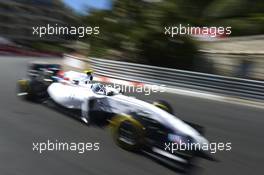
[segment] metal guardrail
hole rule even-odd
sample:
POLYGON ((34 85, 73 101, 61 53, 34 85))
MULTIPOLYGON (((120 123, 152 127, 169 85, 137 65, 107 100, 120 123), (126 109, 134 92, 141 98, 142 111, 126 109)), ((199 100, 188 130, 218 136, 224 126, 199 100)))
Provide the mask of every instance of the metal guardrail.
POLYGON ((131 63, 125 62, 102 59, 94 58, 90 58, 87 60, 96 74, 103 76, 132 81, 143 82, 143 83, 152 84, 164 85, 171 88, 181 88, 193 90, 197 90, 207 92, 231 96, 247 99, 252 99, 260 101, 264 101, 264 82, 260 81, 230 77, 216 75, 210 74, 187 71, 168 68, 131 63))

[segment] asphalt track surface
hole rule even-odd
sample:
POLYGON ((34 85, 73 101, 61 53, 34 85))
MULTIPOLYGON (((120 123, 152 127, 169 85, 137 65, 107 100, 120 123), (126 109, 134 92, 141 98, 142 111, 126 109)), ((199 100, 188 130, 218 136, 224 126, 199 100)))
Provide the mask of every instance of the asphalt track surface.
MULTIPOLYGON (((141 155, 128 152, 115 145, 108 130, 92 126, 88 127, 73 119, 39 104, 35 104, 19 100, 16 96, 16 81, 20 78, 25 77, 27 61, 36 60, 32 58, 8 57, 0 57, 0 80, 1 84, 0 93, 1 104, 0 105, 0 174, 3 175, 54 175, 60 174, 69 175, 75 174, 82 175, 160 175, 179 174, 179 172, 172 170, 165 166, 159 164, 150 158, 141 155), (100 151, 92 151, 81 154, 74 152, 59 151, 39 153, 32 150, 32 142, 44 142, 48 140, 56 140, 66 142, 100 142, 100 151)), ((227 142, 232 142, 232 151, 228 152, 218 152, 214 155, 221 162, 212 162, 201 160, 197 163, 195 174, 212 175, 247 174, 262 174, 264 158, 264 153, 263 149, 264 143, 263 137, 264 115, 264 110, 256 108, 203 99, 172 94, 162 93, 149 96, 137 95, 139 98, 147 100, 164 99, 171 103, 180 118, 203 125, 206 129, 206 136, 210 141, 227 142)))

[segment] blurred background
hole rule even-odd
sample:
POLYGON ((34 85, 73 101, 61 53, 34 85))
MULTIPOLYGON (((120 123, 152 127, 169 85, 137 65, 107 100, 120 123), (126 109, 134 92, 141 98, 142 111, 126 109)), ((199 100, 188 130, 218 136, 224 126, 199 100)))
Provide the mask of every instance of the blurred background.
POLYGON ((51 55, 55 55, 59 56, 63 53, 73 53, 102 58, 128 61, 194 71, 223 75, 256 79, 260 80, 264 80, 264 24, 264 2, 261 0, 249 1, 251 0, 203 0, 199 1, 193 0, 102 0, 95 1, 89 0, 0 0, 0 48, 1 54, 51 55), (230 36, 225 37, 208 38, 208 36, 191 36, 185 35, 172 38, 164 35, 164 26, 176 26, 179 24, 202 27, 207 26, 225 27, 230 26, 232 32, 230 36), (92 36, 87 36, 81 39, 76 36, 68 35, 47 35, 41 38, 32 34, 32 27, 39 26, 45 26, 48 24, 62 26, 100 26, 100 35, 92 36))
MULTIPOLYGON (((264 58, 264 0, 126 0, 0 0, 0 81, 2 86, 0 90, 0 174, 41 174, 75 174, 82 175, 93 174, 98 175, 109 174, 154 175, 178 173, 146 157, 119 149, 113 142, 108 131, 95 127, 88 127, 46 107, 38 104, 29 103, 19 100, 16 95, 16 84, 17 80, 27 76, 28 61, 43 61, 61 63, 68 58, 63 54, 68 54, 73 58, 68 60, 68 64, 80 66, 83 60, 74 58, 90 58, 96 68, 108 76, 112 73, 120 78, 127 76, 134 80, 148 77, 148 82, 161 82, 166 85, 173 85, 177 88, 190 90, 176 93, 165 92, 145 96, 141 94, 129 94, 145 101, 155 101, 164 99, 172 105, 178 117, 184 120, 204 126, 206 130, 206 137, 212 142, 232 142, 232 152, 220 152, 215 155, 219 162, 211 162, 202 160, 197 162, 197 172, 204 175, 225 174, 261 174, 264 160, 263 147, 263 142, 264 58), (40 155, 32 151, 32 142, 42 142, 48 139, 56 139, 64 141, 100 142, 101 148, 100 152, 91 152, 81 155, 75 153, 59 152, 52 152, 40 155), (164 34, 164 26, 178 26, 179 24, 200 27, 221 26, 225 27, 230 26, 232 33, 228 36, 218 36, 214 38, 198 35, 183 35, 172 38, 164 34), (47 26, 48 24, 62 26, 100 26, 100 35, 88 35, 83 38, 73 35, 46 35, 41 37, 34 35, 32 27, 47 26), (160 66, 155 68, 147 66, 136 67, 119 64, 121 61, 160 66), (218 92, 221 97, 213 95, 208 92, 218 92), (254 100, 260 102, 262 106, 255 105, 254 100), (225 78, 210 74, 230 76, 225 78), (168 67, 173 69, 162 69, 158 67, 168 67), (231 78, 233 77, 245 78, 250 80, 231 78), (174 69, 189 70, 187 72, 174 69), (237 97, 231 99, 225 96, 237 97), (194 73, 203 72, 207 74, 194 73), (199 91, 208 93, 204 94, 199 91)), ((85 64, 80 70, 89 67, 86 59, 85 64)), ((96 73, 100 72, 94 69, 96 73)))

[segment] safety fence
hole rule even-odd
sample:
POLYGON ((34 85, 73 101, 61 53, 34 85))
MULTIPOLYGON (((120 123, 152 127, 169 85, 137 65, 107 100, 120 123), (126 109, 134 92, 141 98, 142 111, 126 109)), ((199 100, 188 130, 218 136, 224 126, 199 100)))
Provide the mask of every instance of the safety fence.
POLYGON ((223 95, 237 97, 247 99, 252 99, 260 101, 264 101, 264 82, 260 81, 230 77, 216 75, 196 72, 180 70, 140 64, 130 63, 126 62, 109 60, 96 58, 91 58, 87 59, 81 59, 81 61, 88 62, 91 67, 97 75, 109 77, 124 80, 140 82, 147 83, 145 84, 164 85, 170 88, 177 88, 207 92, 223 95))

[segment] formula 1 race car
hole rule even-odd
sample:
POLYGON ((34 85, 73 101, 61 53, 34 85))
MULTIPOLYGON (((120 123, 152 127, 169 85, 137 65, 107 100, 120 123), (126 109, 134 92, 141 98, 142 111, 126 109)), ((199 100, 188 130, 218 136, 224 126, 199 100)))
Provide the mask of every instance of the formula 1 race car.
POLYGON ((121 94, 118 89, 112 88, 99 83, 76 83, 61 77, 55 81, 50 81, 46 82, 46 76, 44 79, 34 78, 22 80, 18 80, 19 94, 23 94, 30 97, 30 98, 49 105, 61 110, 72 116, 77 117, 87 124, 95 124, 103 126, 110 126, 114 140, 122 148, 132 151, 141 151, 150 153, 154 156, 184 165, 189 165, 195 157, 201 157, 211 159, 210 155, 201 149, 193 151, 189 150, 179 150, 171 152, 170 149, 165 149, 165 145, 181 142, 200 144, 208 144, 207 140, 203 135, 202 129, 197 125, 183 121, 176 117, 172 112, 172 107, 167 103, 163 101, 159 101, 152 104, 138 99, 121 94))

